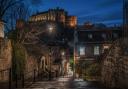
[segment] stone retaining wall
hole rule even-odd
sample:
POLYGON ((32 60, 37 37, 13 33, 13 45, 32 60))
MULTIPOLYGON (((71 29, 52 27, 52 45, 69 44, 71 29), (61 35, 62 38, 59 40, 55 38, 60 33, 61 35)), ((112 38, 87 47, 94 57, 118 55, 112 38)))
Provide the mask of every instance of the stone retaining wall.
POLYGON ((8 80, 8 75, 9 77, 8 73, 9 75, 9 70, 6 69, 11 68, 11 64, 12 54, 12 50, 11 41, 6 39, 0 39, 0 81, 4 81, 8 80), (1 70, 5 70, 6 71, 1 71, 1 70))
POLYGON ((127 85, 128 81, 128 57, 127 53, 128 45, 128 39, 122 40, 124 39, 117 41, 113 44, 113 45, 109 52, 104 58, 102 64, 102 75, 101 80, 103 84, 107 87, 118 88, 124 89, 128 89, 128 83, 127 85))

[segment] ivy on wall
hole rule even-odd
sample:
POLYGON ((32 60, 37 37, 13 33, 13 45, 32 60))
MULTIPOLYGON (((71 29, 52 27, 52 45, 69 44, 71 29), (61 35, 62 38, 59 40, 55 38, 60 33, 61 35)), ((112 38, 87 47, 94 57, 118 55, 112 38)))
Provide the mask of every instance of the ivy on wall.
POLYGON ((16 77, 17 76, 19 76, 23 74, 25 69, 25 65, 27 57, 27 53, 26 50, 23 45, 19 43, 14 43, 14 41, 12 46, 13 46, 12 60, 12 71, 14 72, 12 72, 14 76, 13 77, 14 80, 16 77))

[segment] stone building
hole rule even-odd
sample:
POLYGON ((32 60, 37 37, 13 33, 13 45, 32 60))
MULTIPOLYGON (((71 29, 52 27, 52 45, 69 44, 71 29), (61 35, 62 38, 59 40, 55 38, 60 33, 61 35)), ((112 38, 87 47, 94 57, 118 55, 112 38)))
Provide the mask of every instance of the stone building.
POLYGON ((65 23, 66 27, 68 27, 75 28, 77 25, 77 17, 75 16, 67 16, 66 19, 65 23))
POLYGON ((72 28, 76 27, 77 23, 77 17, 75 16, 69 16, 67 12, 68 11, 66 11, 63 9, 61 9, 57 7, 56 9, 50 9, 47 11, 35 14, 36 15, 32 15, 29 19, 29 22, 48 22, 49 21, 61 23, 63 25, 67 27, 72 27, 72 28))
MULTIPOLYGON (((75 62, 76 68, 78 67, 78 69, 76 70, 80 70, 79 71, 76 72, 78 72, 79 76, 83 76, 86 70, 86 65, 90 65, 90 66, 96 63, 98 63, 100 67, 100 63, 103 59, 101 58, 103 53, 105 53, 111 46, 113 41, 114 41, 122 37, 122 31, 120 27, 96 27, 91 24, 87 24, 86 26, 84 25, 77 28, 76 33, 75 35, 74 35, 76 39, 75 41, 76 41, 74 54, 75 56, 74 60, 75 62), (83 69, 85 70, 81 70, 79 69, 83 69), (83 64, 83 65, 81 64, 82 62, 83 64), (86 64, 87 63, 89 64, 86 64)), ((100 75, 99 73, 98 76, 100 75)))
POLYGON ((91 60, 90 61, 94 60, 99 59, 101 54, 105 52, 107 50, 108 50, 114 40, 118 39, 122 37, 122 32, 121 28, 116 27, 114 28, 107 28, 107 27, 103 29, 104 28, 97 28, 83 29, 83 26, 81 29, 81 27, 77 29, 77 37, 78 41, 76 45, 77 52, 76 54, 78 55, 76 55, 78 58, 78 60, 82 59, 83 60, 89 60, 87 61, 91 60))

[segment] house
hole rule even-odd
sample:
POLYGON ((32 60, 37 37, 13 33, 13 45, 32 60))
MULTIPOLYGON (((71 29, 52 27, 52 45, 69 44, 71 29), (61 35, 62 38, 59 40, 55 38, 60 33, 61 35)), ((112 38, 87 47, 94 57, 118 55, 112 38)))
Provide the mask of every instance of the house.
POLYGON ((107 50, 109 49, 113 41, 115 41, 115 40, 120 38, 122 36, 122 32, 121 28, 117 27, 110 27, 98 28, 92 27, 94 28, 86 29, 85 27, 85 30, 82 26, 82 29, 80 26, 80 28, 78 27, 76 31, 77 32, 77 36, 76 36, 78 41, 76 43, 76 53, 75 57, 76 55, 76 60, 85 60, 92 61, 97 60, 99 59, 101 54, 102 54, 107 50))

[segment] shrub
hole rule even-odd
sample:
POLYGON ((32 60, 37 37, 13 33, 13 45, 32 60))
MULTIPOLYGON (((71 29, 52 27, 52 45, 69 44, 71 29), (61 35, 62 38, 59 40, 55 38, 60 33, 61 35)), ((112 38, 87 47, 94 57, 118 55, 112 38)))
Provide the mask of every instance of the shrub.
POLYGON ((16 76, 20 76, 23 72, 24 74, 25 66, 25 61, 27 57, 27 54, 25 48, 23 47, 24 46, 18 43, 13 43, 13 48, 12 61, 12 68, 13 74, 14 76, 13 77, 15 80, 16 76))
POLYGON ((89 76, 96 76, 100 75, 100 69, 99 64, 96 63, 91 65, 86 69, 86 75, 89 76))

